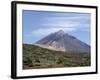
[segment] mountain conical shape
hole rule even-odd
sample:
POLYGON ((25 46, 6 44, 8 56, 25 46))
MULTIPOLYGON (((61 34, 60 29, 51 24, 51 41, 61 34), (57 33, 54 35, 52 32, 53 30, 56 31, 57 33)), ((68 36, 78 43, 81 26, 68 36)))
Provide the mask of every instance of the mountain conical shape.
POLYGON ((35 45, 45 48, 46 48, 58 51, 72 52, 79 53, 90 53, 90 46, 83 42, 77 39, 77 38, 66 33, 62 30, 60 30, 54 33, 51 33, 51 34, 36 42, 35 45))

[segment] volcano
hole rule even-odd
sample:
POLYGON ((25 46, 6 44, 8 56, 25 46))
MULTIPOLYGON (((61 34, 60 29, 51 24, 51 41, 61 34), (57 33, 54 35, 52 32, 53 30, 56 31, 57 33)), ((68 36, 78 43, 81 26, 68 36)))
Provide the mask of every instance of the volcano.
POLYGON ((59 30, 59 31, 52 33, 45 37, 35 43, 36 46, 37 44, 37 46, 49 49, 59 51, 69 52, 82 53, 90 53, 90 46, 87 44, 81 41, 75 37, 70 35, 66 33, 62 30, 59 30))

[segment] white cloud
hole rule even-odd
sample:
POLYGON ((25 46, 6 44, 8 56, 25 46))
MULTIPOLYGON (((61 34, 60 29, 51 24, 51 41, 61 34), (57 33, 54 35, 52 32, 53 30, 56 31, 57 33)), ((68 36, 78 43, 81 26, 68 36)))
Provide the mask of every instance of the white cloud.
POLYGON ((75 28, 42 28, 44 29, 40 28, 42 29, 33 30, 32 33, 33 35, 37 35, 38 37, 38 35, 43 36, 47 35, 51 33, 58 32, 56 31, 62 30, 66 32, 75 31, 77 29, 75 28))
POLYGON ((57 21, 61 20, 60 21, 64 20, 63 21, 76 20, 80 20, 80 19, 84 20, 88 20, 90 18, 86 16, 75 16, 69 17, 71 16, 67 17, 63 16, 65 17, 60 16, 62 17, 46 17, 42 19, 45 19, 47 21, 53 20, 57 21))
POLYGON ((58 27, 64 28, 77 27, 79 26, 79 23, 68 21, 53 21, 46 23, 42 24, 42 26, 47 27, 51 27, 60 28, 58 27))
POLYGON ((58 27, 65 28, 71 28, 69 27, 73 28, 77 28, 78 29, 80 27, 85 27, 83 26, 87 27, 85 26, 90 27, 89 23, 90 25, 90 18, 86 16, 77 16, 69 17, 65 17, 59 16, 61 17, 46 17, 42 19, 42 24, 41 25, 42 27, 46 27, 49 28, 47 27, 53 28, 51 27, 60 28, 58 27))
POLYGON ((71 16, 67 17, 61 16, 60 17, 54 16, 56 17, 52 16, 54 17, 47 16, 49 17, 45 17, 42 19, 42 23, 40 23, 41 27, 40 26, 37 30, 33 30, 32 33, 34 35, 40 36, 44 36, 57 31, 60 30, 64 30, 66 32, 70 32, 79 30, 82 31, 88 31, 88 33, 90 29, 89 26, 90 28, 90 23, 89 19, 91 19, 89 17, 80 15, 81 16, 75 16, 69 17, 71 16))

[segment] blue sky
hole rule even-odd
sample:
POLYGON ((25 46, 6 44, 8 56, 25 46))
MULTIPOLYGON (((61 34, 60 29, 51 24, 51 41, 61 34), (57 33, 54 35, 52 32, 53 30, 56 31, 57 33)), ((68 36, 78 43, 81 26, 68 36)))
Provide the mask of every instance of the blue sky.
POLYGON ((23 10, 22 17, 23 34, 23 43, 25 43, 32 44, 46 36, 51 33, 61 30, 65 31, 64 32, 76 37, 80 40, 90 45, 90 30, 91 22, 90 24, 91 20, 90 22, 91 18, 91 15, 88 13, 79 13, 63 12, 59 12, 39 11, 27 10, 23 10))

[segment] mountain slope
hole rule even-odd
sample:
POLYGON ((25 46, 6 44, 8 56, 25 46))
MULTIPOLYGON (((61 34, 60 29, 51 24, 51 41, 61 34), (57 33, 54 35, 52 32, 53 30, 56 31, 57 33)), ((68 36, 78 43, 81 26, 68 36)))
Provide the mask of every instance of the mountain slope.
POLYGON ((23 44, 23 69, 28 69, 43 68, 50 68, 65 67, 73 67, 86 66, 90 66, 91 64, 90 54, 84 53, 85 54, 78 53, 74 54, 76 53, 69 53, 61 51, 56 51, 44 48, 43 48, 36 46, 35 46, 31 44, 23 44))
POLYGON ((60 30, 59 31, 51 34, 42 39, 35 43, 35 45, 39 46, 40 47, 51 49, 58 51, 73 52, 88 53, 90 53, 90 46, 83 42, 77 39, 77 38, 65 33, 63 32, 65 31, 60 30))

